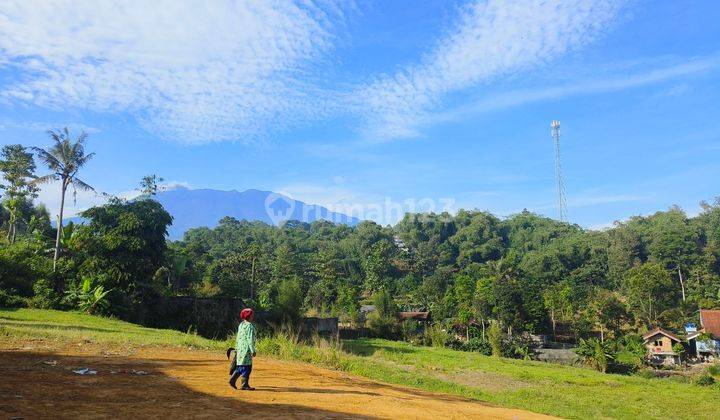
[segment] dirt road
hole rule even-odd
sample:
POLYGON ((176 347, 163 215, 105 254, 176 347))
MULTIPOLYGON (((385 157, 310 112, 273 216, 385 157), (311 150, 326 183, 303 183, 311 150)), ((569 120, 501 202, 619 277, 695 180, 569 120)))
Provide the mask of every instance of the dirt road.
POLYGON ((96 418, 101 417, 148 418, 225 418, 246 415, 262 418, 464 418, 530 419, 543 417, 529 412, 489 406, 455 397, 384 384, 306 365, 272 360, 260 357, 256 359, 252 383, 258 389, 253 392, 236 391, 227 384, 226 361, 222 353, 184 349, 105 349, 93 343, 61 344, 29 340, 19 345, 5 346, 0 343, 0 418, 96 418), (73 370, 86 367, 98 372, 94 375, 78 375, 73 370))

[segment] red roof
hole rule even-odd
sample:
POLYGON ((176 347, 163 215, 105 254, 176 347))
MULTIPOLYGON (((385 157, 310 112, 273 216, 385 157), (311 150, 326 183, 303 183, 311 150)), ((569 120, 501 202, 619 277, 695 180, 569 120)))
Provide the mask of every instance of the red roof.
POLYGON ((720 338, 720 310, 704 310, 700 309, 700 317, 701 325, 706 332, 712 335, 717 338, 720 338))
POLYGON ((658 334, 661 334, 666 336, 672 339, 673 340, 680 342, 681 340, 674 334, 668 331, 661 328, 657 328, 655 329, 650 331, 642 336, 643 339, 646 340, 658 334))

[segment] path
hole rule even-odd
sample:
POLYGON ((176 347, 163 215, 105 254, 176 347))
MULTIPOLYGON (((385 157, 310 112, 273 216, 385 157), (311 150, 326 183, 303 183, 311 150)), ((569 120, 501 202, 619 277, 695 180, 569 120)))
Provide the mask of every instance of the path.
POLYGON ((93 343, 61 344, 38 341, 29 341, 16 348, 0 348, 0 418, 96 418, 100 417, 149 418, 226 418, 242 414, 263 418, 465 418, 530 419, 543 417, 526 411, 495 407, 447 395, 431 393, 380 383, 349 375, 302 364, 278 361, 260 357, 256 361, 251 383, 259 389, 253 392, 236 391, 228 387, 225 356, 217 352, 159 348, 143 349, 105 349, 93 343), (71 371, 80 367, 88 367, 98 371, 97 375, 78 375, 71 371), (147 372, 138 375, 132 370, 147 372))

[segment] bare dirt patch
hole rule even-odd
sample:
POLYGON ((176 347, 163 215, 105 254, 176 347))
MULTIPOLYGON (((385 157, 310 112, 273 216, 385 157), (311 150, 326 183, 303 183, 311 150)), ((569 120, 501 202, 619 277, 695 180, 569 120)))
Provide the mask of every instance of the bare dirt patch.
POLYGON ((531 385, 519 379, 514 379, 510 377, 489 372, 473 371, 459 371, 449 374, 437 375, 438 378, 448 381, 487 391, 516 391, 520 389, 529 387, 531 385))
POLYGON ((227 365, 223 354, 217 352, 162 348, 106 348, 93 343, 61 344, 34 340, 9 346, 0 343, 0 418, 190 418, 215 418, 248 415, 263 418, 466 418, 528 419, 544 417, 527 411, 495 407, 456 397, 384 384, 307 365, 273 360, 260 357, 256 360, 252 381, 257 390, 253 392, 236 391, 227 384, 227 365), (98 373, 81 375, 74 372, 80 368, 90 368, 98 373))

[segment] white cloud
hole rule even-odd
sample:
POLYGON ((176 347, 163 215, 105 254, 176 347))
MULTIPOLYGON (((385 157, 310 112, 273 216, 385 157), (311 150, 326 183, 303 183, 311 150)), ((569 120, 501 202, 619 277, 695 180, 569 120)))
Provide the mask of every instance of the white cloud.
POLYGON ((370 134, 378 140, 418 136, 417 126, 448 94, 489 82, 499 77, 536 67, 587 44, 608 28, 616 16, 623 2, 619 0, 592 1, 576 0, 489 0, 476 2, 462 10, 459 22, 415 65, 411 65, 392 75, 385 75, 358 90, 354 95, 357 106, 371 123, 370 134))
MULTIPOLYGON (((76 195, 71 186, 67 191, 65 199, 64 218, 68 218, 76 216, 83 211, 95 206, 107 203, 108 197, 100 193, 89 191, 77 190, 76 195)), ((59 181, 42 185, 35 202, 44 204, 49 211, 54 221, 59 213, 61 198, 61 186, 59 181)), ((119 196, 127 196, 130 192, 125 193, 120 193, 119 196)))
POLYGON ((332 46, 334 22, 343 20, 342 8, 335 5, 319 5, 308 1, 189 1, 161 0, 149 2, 139 0, 119 2, 88 0, 49 0, 43 1, 10 0, 0 3, 0 67, 14 68, 20 76, 0 87, 0 98, 58 109, 70 107, 104 112, 129 111, 148 129, 169 139, 189 143, 226 140, 253 141, 270 127, 280 130, 297 119, 315 115, 321 107, 315 106, 321 99, 306 72, 332 46))
MULTIPOLYGON (((515 90, 483 98, 473 103, 438 113, 428 117, 425 123, 437 123, 454 121, 466 118, 471 115, 519 106, 530 103, 579 95, 595 94, 635 88, 711 71, 720 67, 720 59, 716 56, 710 56, 679 64, 658 68, 635 74, 595 80, 587 80, 570 85, 547 87, 535 89, 515 90)), ((683 94, 689 87, 685 85, 678 85, 663 93, 664 96, 683 94)))

